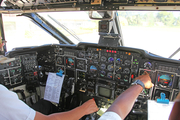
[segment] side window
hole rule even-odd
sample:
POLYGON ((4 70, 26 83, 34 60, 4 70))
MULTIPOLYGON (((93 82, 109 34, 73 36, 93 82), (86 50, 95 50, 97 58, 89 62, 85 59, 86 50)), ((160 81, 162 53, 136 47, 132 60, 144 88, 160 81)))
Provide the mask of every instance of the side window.
POLYGON ((59 44, 59 41, 42 29, 27 18, 22 16, 17 16, 17 14, 3 14, 3 23, 4 27, 5 39, 7 42, 7 51, 9 51, 13 49, 13 48, 20 47, 37 46, 45 44, 59 44))

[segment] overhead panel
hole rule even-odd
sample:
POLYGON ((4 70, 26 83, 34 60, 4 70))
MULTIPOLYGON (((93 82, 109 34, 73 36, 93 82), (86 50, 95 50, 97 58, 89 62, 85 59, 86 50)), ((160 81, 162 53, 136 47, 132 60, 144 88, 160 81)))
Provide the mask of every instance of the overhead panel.
POLYGON ((3 2, 6 4, 6 7, 2 7, 0 10, 1 13, 10 13, 19 12, 24 13, 52 11, 80 11, 107 10, 155 10, 153 11, 162 10, 173 10, 175 11, 180 10, 180 0, 7 0, 3 2))

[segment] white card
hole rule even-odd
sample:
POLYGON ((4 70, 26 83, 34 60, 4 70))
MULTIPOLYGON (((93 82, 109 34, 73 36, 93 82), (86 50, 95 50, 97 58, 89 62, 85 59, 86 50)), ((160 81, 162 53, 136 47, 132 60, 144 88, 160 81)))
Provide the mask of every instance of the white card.
POLYGON ((46 84, 45 93, 44 95, 44 99, 52 102, 59 103, 60 96, 63 82, 64 78, 64 75, 61 77, 57 75, 55 74, 57 73, 53 73, 49 72, 46 84))
POLYGON ((168 120, 170 114, 173 106, 174 104, 174 102, 169 102, 169 104, 158 103, 154 100, 148 100, 148 120, 168 120))

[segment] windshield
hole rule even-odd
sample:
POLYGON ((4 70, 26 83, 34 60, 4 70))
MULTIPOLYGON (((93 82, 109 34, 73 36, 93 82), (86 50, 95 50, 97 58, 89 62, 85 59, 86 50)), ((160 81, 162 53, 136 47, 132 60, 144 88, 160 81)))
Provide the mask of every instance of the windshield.
MULTIPOLYGON (((179 48, 180 39, 179 35, 180 31, 180 12, 172 11, 174 12, 168 11, 170 12, 164 11, 118 11, 118 14, 120 21, 124 43, 124 46, 143 49, 154 54, 164 57, 168 58, 174 52, 179 48)), ((98 43, 99 38, 98 27, 98 20, 91 20, 88 15, 88 12, 79 11, 77 12, 66 12, 38 13, 42 16, 51 21, 57 28, 77 44, 79 42, 89 42, 98 43), (64 25, 74 33, 78 36, 79 40, 74 38, 74 37, 65 31, 58 25, 53 22, 51 18, 50 20, 47 15, 51 16, 52 18, 56 20, 60 23, 64 25)), ((179 59, 180 57, 176 56, 172 57, 175 59, 179 59)))
MULTIPOLYGON (((170 56, 179 48, 180 39, 179 35, 180 31, 180 12, 174 11, 133 11, 118 11, 118 15, 120 22, 124 44, 124 46, 142 49, 157 55, 168 58, 170 56)), ((44 18, 55 27, 75 44, 77 44, 80 42, 85 42, 98 43, 99 39, 98 26, 98 20, 91 20, 88 15, 88 11, 76 11, 72 12, 57 12, 37 13, 44 18)), ((59 41, 43 30, 39 28, 31 22, 27 24, 25 22, 21 22, 18 20, 23 18, 16 19, 14 23, 14 21, 6 15, 3 16, 4 20, 5 35, 7 42, 7 47, 9 51, 14 47, 22 47, 30 45, 39 45, 50 43, 59 43, 59 41), (9 42, 11 36, 11 42, 18 43, 16 46, 9 46, 11 45, 15 45, 9 42), (29 41, 36 41, 34 42, 30 42, 30 44, 25 43, 30 40, 28 39, 32 39, 29 41), (20 37, 23 32, 25 39, 20 37), (22 25, 16 25, 22 23, 22 25), (20 26, 20 28, 17 27, 20 26)), ((180 56, 176 55, 172 59, 179 59, 180 56)))
POLYGON ((3 14, 3 24, 5 36, 5 40, 7 41, 6 45, 7 47, 7 51, 11 51, 14 48, 21 47, 38 46, 46 44, 59 44, 59 41, 49 34, 42 29, 31 21, 31 20, 26 17, 22 16, 18 16, 17 14, 3 14))
POLYGON ((40 13, 38 14, 47 20, 60 31, 68 37, 74 44, 78 44, 80 42, 87 42, 98 43, 99 38, 98 29, 98 20, 91 20, 88 15, 88 12, 79 11, 77 12, 56 12, 40 13), (63 28, 64 27, 66 28, 63 28))

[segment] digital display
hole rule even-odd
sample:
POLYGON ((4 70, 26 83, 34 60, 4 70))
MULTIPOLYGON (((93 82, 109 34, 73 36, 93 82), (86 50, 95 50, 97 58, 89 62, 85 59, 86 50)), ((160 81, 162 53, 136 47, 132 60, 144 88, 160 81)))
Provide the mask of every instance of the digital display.
POLYGON ((68 57, 67 59, 66 57, 66 63, 67 67, 72 68, 76 67, 75 66, 75 62, 74 58, 72 58, 68 57))
POLYGON ((111 97, 111 93, 112 91, 110 89, 99 86, 98 89, 98 93, 99 95, 110 99, 111 97))
POLYGON ((167 73, 163 73, 159 72, 157 76, 157 85, 164 88, 168 88, 172 87, 174 75, 172 74, 167 73))

